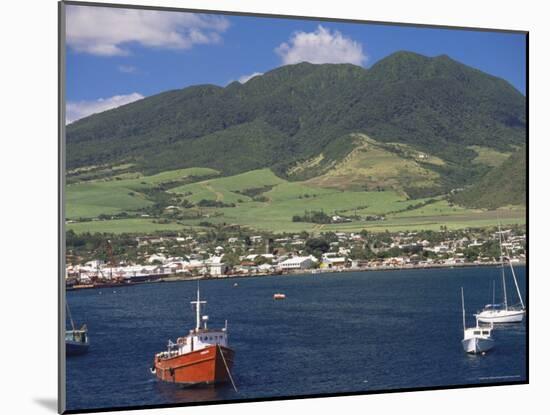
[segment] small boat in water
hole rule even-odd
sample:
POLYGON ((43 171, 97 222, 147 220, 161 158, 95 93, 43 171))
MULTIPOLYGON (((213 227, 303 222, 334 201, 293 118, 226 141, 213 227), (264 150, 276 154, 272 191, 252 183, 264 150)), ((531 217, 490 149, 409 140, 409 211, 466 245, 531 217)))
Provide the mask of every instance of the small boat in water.
POLYGON ((66 330, 65 333, 66 355, 68 356, 79 355, 87 353, 89 348, 89 339, 87 327, 84 323, 80 329, 76 329, 68 304, 66 306, 71 325, 71 330, 66 330))
POLYGON ((228 345, 227 320, 224 328, 218 329, 211 329, 207 328, 208 316, 201 316, 201 305, 207 302, 200 300, 200 291, 197 287, 197 300, 190 303, 196 305, 196 327, 183 337, 179 337, 175 343, 169 340, 166 350, 158 353, 154 356, 153 366, 151 371, 158 379, 168 382, 184 384, 212 384, 230 381, 236 390, 230 371, 233 363, 234 352, 228 345), (204 324, 201 328, 201 319, 204 324))
POLYGON ((286 299, 286 295, 283 293, 276 293, 273 295, 273 299, 278 300, 286 299))
POLYGON ((485 327, 479 326, 479 321, 476 320, 476 326, 472 328, 466 328, 466 322, 464 300, 463 288, 461 288, 463 321, 463 326, 464 336, 462 342, 463 349, 466 353, 475 354, 483 354, 493 348, 495 343, 492 337, 492 327, 485 327))
POLYGON ((499 225, 499 241, 501 257, 500 259, 501 265, 501 271, 503 290, 503 304, 495 304, 494 297, 494 289, 493 292, 493 301, 491 304, 487 304, 482 310, 475 315, 477 321, 484 323, 518 323, 522 322, 526 311, 520 291, 514 269, 509 257, 503 254, 502 243, 502 233, 499 225), (505 268, 504 264, 507 260, 510 267, 518 298, 520 303, 512 306, 508 304, 508 299, 506 283, 505 268))

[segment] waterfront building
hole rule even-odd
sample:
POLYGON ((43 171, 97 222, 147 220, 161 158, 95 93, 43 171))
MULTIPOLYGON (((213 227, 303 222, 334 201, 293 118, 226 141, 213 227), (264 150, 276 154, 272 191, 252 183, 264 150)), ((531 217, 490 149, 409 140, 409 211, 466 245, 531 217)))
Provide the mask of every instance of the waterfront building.
POLYGON ((281 270, 300 269, 307 269, 311 268, 316 264, 317 260, 315 257, 311 256, 303 257, 305 256, 295 256, 297 257, 292 257, 283 261, 278 264, 278 266, 281 270))

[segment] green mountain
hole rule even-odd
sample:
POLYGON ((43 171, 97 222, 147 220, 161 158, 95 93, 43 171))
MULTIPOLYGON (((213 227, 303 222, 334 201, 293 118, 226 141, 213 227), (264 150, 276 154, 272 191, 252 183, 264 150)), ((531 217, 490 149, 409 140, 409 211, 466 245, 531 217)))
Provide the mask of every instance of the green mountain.
MULTIPOLYGON (((473 161, 479 155, 472 148, 480 147, 504 153, 524 144, 526 137, 525 97, 505 81, 464 65, 445 56, 431 58, 408 52, 398 52, 380 61, 369 69, 347 64, 330 64, 316 65, 305 63, 280 67, 242 84, 234 82, 224 88, 211 85, 200 85, 163 93, 77 121, 67 127, 67 168, 131 163, 135 170, 150 174, 166 170, 193 167, 211 167, 227 175, 268 167, 280 176, 292 180, 308 180, 325 173, 359 152, 378 151, 390 152, 409 162, 409 169, 431 179, 427 193, 432 194, 471 184, 489 171, 490 167, 473 161), (377 143, 368 145, 356 135, 365 135, 377 143), (439 162, 430 163, 424 156, 439 162)), ((414 188, 414 183, 406 183, 411 193, 422 197, 414 188)), ((399 188, 399 175, 388 184, 399 188)))
POLYGON ((452 196, 453 201, 467 207, 478 208, 487 208, 492 209, 508 205, 526 205, 526 199, 527 180, 526 173, 526 147, 524 146, 508 157, 505 162, 490 171, 476 183, 463 191, 452 196))

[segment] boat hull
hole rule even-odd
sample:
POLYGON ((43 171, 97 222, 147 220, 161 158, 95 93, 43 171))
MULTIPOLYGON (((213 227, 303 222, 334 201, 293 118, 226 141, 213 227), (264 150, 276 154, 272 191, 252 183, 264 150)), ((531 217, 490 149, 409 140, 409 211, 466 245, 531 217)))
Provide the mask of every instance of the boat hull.
POLYGON ((184 384, 198 384, 202 383, 206 384, 223 383, 230 380, 229 372, 232 368, 234 352, 230 348, 214 345, 209 347, 181 355, 163 359, 156 358, 154 365, 153 372, 159 380, 168 382, 184 384))
POLYGON ((89 344, 73 341, 66 341, 66 355, 68 356, 81 355, 87 353, 89 348, 89 344))
POLYGON ((466 353, 475 354, 484 353, 488 351, 493 348, 494 344, 494 340, 491 338, 471 338, 462 340, 463 349, 466 353))
POLYGON ((524 310, 501 310, 503 311, 489 312, 482 312, 475 316, 479 322, 490 323, 518 323, 522 322, 525 314, 524 310))

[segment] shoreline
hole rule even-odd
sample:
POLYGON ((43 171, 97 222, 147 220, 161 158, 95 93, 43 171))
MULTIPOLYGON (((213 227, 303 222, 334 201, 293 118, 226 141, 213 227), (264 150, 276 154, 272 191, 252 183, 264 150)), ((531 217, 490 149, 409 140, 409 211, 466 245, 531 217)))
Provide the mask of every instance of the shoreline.
MULTIPOLYGON (((340 273, 363 272, 417 270, 467 268, 496 267, 501 265, 501 262, 491 262, 489 263, 472 263, 450 264, 433 264, 394 266, 366 267, 327 269, 305 269, 289 270, 279 273, 230 274, 226 274, 219 276, 184 276, 180 277, 174 274, 145 281, 133 282, 112 283, 108 282, 102 283, 75 285, 70 287, 66 287, 66 291, 76 291, 92 289, 111 288, 142 285, 147 284, 168 283, 186 281, 209 280, 223 280, 237 278, 257 278, 275 276, 283 277, 301 275, 314 275, 340 273)), ((518 262, 513 265, 520 266, 527 266, 527 262, 518 262)))

